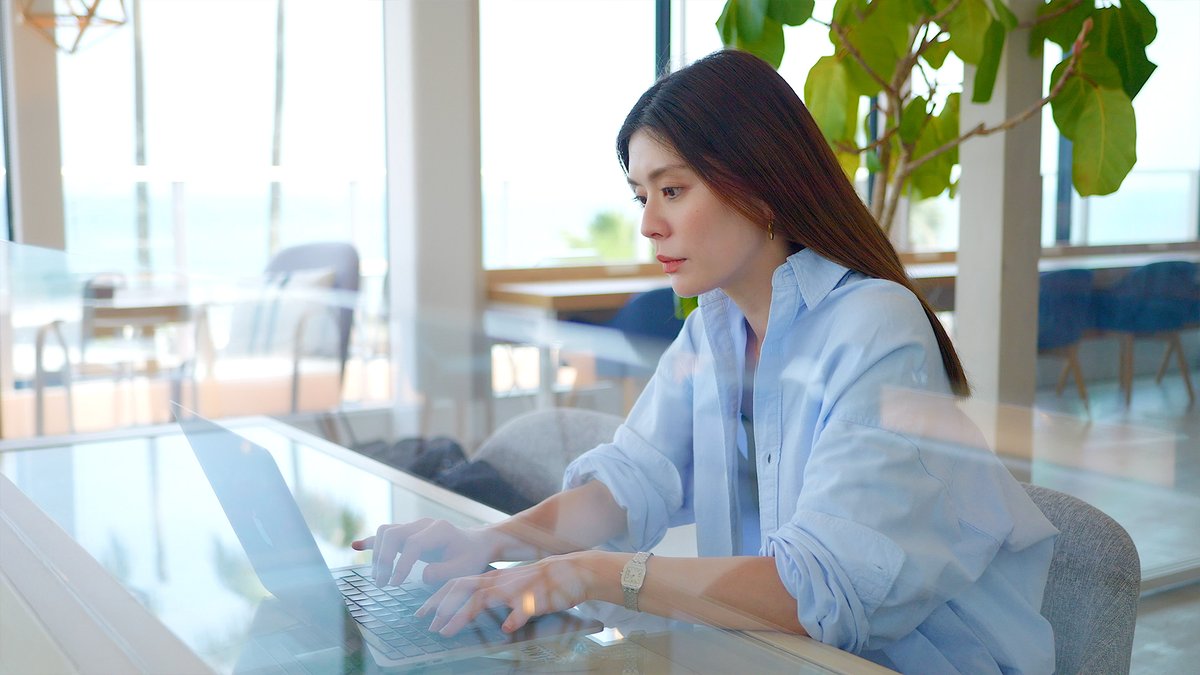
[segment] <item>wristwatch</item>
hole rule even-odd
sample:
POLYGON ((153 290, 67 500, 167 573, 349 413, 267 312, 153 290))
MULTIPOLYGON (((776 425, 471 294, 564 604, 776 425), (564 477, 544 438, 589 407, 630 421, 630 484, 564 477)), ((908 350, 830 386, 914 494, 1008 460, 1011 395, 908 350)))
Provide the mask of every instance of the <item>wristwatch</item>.
POLYGON ((637 552, 623 568, 621 574, 621 582, 624 594, 624 606, 628 609, 634 611, 640 611, 638 605, 638 595, 644 581, 647 569, 646 562, 653 554, 649 552, 637 552))

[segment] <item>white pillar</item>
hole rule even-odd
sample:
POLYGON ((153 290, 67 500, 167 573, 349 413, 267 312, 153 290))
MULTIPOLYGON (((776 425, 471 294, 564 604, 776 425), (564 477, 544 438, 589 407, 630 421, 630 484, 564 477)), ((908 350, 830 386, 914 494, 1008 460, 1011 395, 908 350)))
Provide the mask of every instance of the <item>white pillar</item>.
POLYGON ((4 13, 4 73, 6 90, 7 145, 11 208, 15 242, 56 249, 65 249, 56 49, 47 39, 23 21, 17 0, 1 0, 4 13))
POLYGON ((432 408, 432 427, 422 425, 421 433, 449 433, 470 448, 486 433, 490 377, 481 331, 485 286, 482 264, 482 207, 480 165, 478 0, 390 0, 384 3, 387 178, 392 342, 395 391, 398 397, 414 386, 432 408))
MULTIPOLYGON (((955 344, 978 399, 1027 406, 1033 403, 1036 375, 1037 294, 1041 220, 1040 129, 1037 116, 1001 134, 969 140, 960 149, 960 238, 955 303, 955 344)), ((992 126, 1027 108, 1042 96, 1042 64, 1027 54, 1028 30, 1019 30, 1009 34, 991 102, 979 105, 969 103, 975 68, 967 67, 960 125, 965 131, 982 122, 992 126)), ((1034 16, 1038 0, 1018 0, 1009 4, 1022 21, 1034 16)))

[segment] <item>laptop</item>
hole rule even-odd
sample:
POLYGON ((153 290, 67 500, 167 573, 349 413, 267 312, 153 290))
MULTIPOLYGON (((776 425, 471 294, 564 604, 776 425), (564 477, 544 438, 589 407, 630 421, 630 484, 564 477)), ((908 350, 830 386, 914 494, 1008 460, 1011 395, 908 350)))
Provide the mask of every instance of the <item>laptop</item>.
POLYGON ((307 629, 301 645, 293 637, 302 633, 292 630, 288 650, 311 654, 330 652, 361 655, 364 643, 373 663, 384 667, 422 665, 512 650, 527 644, 599 632, 604 626, 572 610, 534 618, 526 627, 507 635, 500 628, 507 608, 489 609, 456 635, 446 638, 427 629, 431 618, 416 618, 414 613, 437 588, 414 581, 415 574, 399 586, 376 587, 370 564, 330 570, 273 457, 266 449, 222 426, 202 418, 173 402, 173 411, 258 578, 275 599, 276 605, 307 629))

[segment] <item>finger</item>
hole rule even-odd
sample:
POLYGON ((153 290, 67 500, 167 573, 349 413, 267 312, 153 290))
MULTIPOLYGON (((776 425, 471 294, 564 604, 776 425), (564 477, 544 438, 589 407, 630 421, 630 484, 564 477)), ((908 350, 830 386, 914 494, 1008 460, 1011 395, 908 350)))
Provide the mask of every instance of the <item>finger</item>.
MULTIPOLYGON (((458 528, 445 521, 431 521, 426 527, 408 537, 405 542, 395 563, 389 582, 393 585, 403 583, 410 573, 414 564, 425 557, 428 552, 440 550, 444 552, 454 537, 461 534, 458 528)), ((426 583, 433 583, 425 576, 426 583)))
POLYGON ((442 631, 451 618, 479 592, 481 588, 478 577, 470 577, 453 581, 443 587, 442 597, 436 605, 434 615, 429 630, 436 632, 442 631))
POLYGON ((373 535, 360 540, 351 541, 351 547, 355 550, 363 551, 364 550, 373 550, 375 538, 373 535))
POLYGON ((384 525, 378 528, 373 548, 373 576, 377 585, 383 585, 391 577, 398 553, 412 535, 419 532, 428 527, 432 521, 427 518, 402 525, 384 525))
POLYGON ((473 594, 462 607, 447 620, 438 632, 444 636, 450 636, 456 634, 468 624, 475 619, 477 615, 488 607, 506 604, 501 597, 497 597, 497 589, 489 587, 480 589, 473 594))
POLYGON ((452 579, 467 576, 485 575, 498 570, 492 570, 485 572, 481 570, 477 558, 460 553, 444 561, 428 563, 423 572, 422 581, 427 584, 434 585, 440 585, 452 579))
POLYGON ((513 602, 508 603, 511 610, 500 628, 505 632, 510 633, 524 626, 531 618, 547 611, 549 606, 543 594, 534 586, 525 586, 523 590, 515 597, 513 602))
POLYGON ((418 618, 423 617, 436 609, 441 604, 442 600, 449 591, 452 584, 446 584, 437 589, 414 613, 418 618))
POLYGON ((526 624, 532 616, 536 616, 536 606, 531 593, 526 593, 522 597, 520 602, 514 603, 515 605, 501 626, 502 630, 507 633, 511 633, 517 630, 526 624))

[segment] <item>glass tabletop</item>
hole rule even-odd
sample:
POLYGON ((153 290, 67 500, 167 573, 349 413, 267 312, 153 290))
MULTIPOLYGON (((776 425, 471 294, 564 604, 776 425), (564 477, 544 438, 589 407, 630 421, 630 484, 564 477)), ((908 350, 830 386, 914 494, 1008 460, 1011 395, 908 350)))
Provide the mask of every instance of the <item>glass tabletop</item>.
MULTIPOLYGON (((294 664, 276 648, 272 658, 263 657, 264 631, 276 636, 281 629, 278 582, 264 581, 261 555, 253 562, 232 524, 239 516, 226 513, 198 457, 178 427, 171 425, 129 436, 82 439, 0 452, 0 472, 65 531, 160 622, 217 673, 290 672, 300 663, 298 672, 373 672, 381 670, 365 652, 312 655, 297 647, 294 664)), ((351 550, 350 541, 371 534, 378 524, 428 517, 445 519, 462 526, 481 525, 488 515, 426 491, 389 469, 345 452, 331 452, 327 443, 272 420, 240 420, 229 426, 272 460, 320 554, 324 567, 333 569, 370 562, 370 553, 351 550)), ((728 672, 729 668, 814 673, 837 672, 752 634, 716 630, 643 615, 631 617, 620 607, 589 602, 582 612, 603 622, 606 630, 588 637, 576 634, 424 666, 383 669, 440 672, 588 671, 611 672, 728 672)), ((269 542, 278 524, 261 522, 252 520, 269 542)), ((263 478, 246 476, 250 488, 263 478)))

